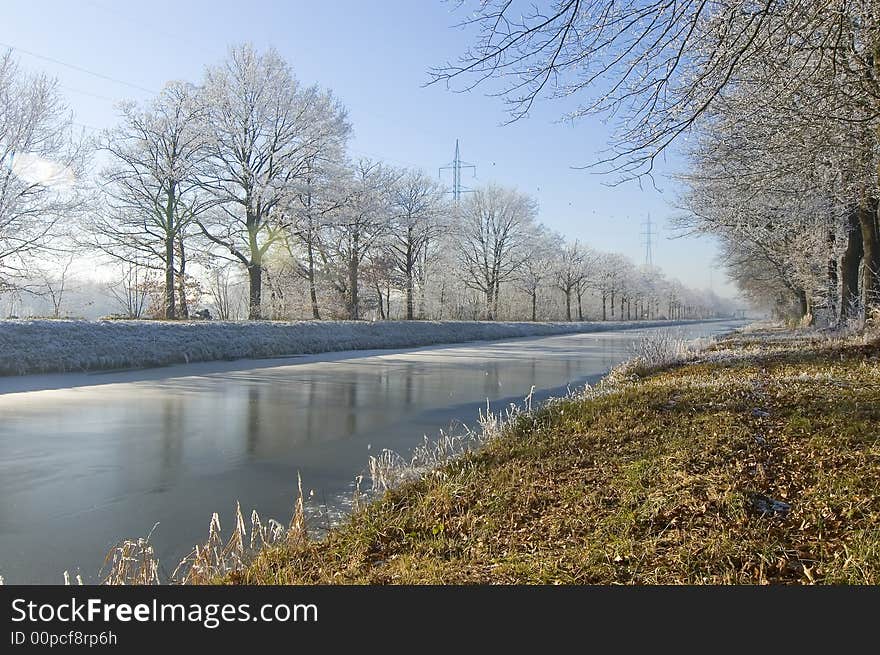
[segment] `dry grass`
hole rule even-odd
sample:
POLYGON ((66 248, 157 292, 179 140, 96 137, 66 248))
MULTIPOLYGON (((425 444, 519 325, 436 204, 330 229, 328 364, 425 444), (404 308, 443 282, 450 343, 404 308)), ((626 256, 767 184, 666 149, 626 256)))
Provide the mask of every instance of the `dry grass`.
MULTIPOLYGON (((101 575, 101 585, 151 585, 166 582, 174 584, 209 584, 218 582, 225 576, 243 570, 255 556, 264 550, 281 546, 298 548, 307 543, 308 537, 301 480, 297 479, 299 493, 290 523, 286 526, 273 519, 263 520, 255 510, 251 513, 249 529, 238 504, 235 513, 235 524, 228 538, 224 538, 218 513, 214 513, 210 522, 207 541, 195 546, 189 555, 178 564, 168 580, 160 580, 158 559, 150 540, 152 533, 143 538, 121 541, 107 553, 101 575)), ((65 584, 70 584, 69 573, 65 572, 65 584)), ((77 576, 78 584, 83 581, 77 576)))
MULTIPOLYGON (((477 449, 469 449, 431 472, 378 484, 382 495, 374 502, 362 503, 349 519, 320 541, 280 541, 261 549, 253 560, 225 575, 228 582, 253 584, 302 583, 606 583, 818 583, 877 584, 880 578, 880 347, 875 343, 855 345, 818 336, 752 332, 718 343, 696 361, 635 380, 621 376, 615 389, 554 402, 536 412, 515 414, 477 449)), ((388 462, 389 470, 398 470, 400 462, 388 462)))
POLYGON ((610 381, 615 384, 622 378, 628 378, 639 377, 656 372, 671 365, 683 363, 700 351, 705 349, 715 340, 709 339, 685 339, 679 331, 668 329, 654 331, 645 335, 632 346, 632 357, 617 367, 611 372, 610 381))

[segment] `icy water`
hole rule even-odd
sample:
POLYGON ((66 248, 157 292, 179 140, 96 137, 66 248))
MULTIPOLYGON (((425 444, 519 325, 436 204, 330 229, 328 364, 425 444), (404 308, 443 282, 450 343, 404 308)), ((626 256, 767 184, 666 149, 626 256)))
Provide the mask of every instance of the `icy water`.
MULTIPOLYGON (((389 447, 404 454, 428 435, 474 423, 480 407, 502 408, 525 397, 534 384, 536 400, 565 392, 566 387, 597 381, 613 365, 629 357, 632 343, 660 327, 397 351, 348 352, 309 357, 180 366, 136 372, 20 377, 0 382, 0 573, 8 583, 61 583, 63 571, 80 572, 86 581, 95 581, 106 550, 121 538, 145 536, 158 521, 153 537, 163 566, 169 569, 206 535, 211 512, 218 510, 227 529, 237 499, 246 515, 255 507, 261 515, 288 521, 295 497, 298 471, 318 522, 329 521, 350 499, 354 476, 364 471, 369 456, 389 447)), ((713 322, 670 328, 689 339, 727 332, 742 322, 713 322)))

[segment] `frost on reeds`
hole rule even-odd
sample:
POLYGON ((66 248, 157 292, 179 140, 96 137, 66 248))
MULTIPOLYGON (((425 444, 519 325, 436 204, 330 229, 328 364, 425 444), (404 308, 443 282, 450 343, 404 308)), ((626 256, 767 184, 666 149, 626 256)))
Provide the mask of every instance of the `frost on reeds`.
POLYGON ((480 410, 478 418, 478 429, 472 429, 465 425, 463 434, 449 434, 442 431, 437 439, 432 440, 425 436, 423 442, 414 448, 408 459, 393 451, 385 449, 377 456, 369 457, 369 475, 371 483, 371 492, 374 497, 406 481, 417 479, 427 475, 443 476, 443 466, 466 454, 477 450, 493 439, 499 437, 518 419, 532 414, 533 387, 531 392, 524 400, 523 407, 511 402, 503 412, 493 412, 487 400, 486 410, 480 410))
MULTIPOLYGON (((197 545, 175 568, 167 582, 173 584, 205 584, 213 582, 244 567, 254 555, 264 548, 279 544, 302 543, 308 538, 301 479, 298 479, 298 496, 290 523, 286 526, 274 519, 263 520, 255 510, 251 514, 249 524, 245 520, 238 502, 234 517, 235 525, 228 539, 224 538, 218 513, 213 513, 209 526, 208 536, 205 542, 197 545)), ((151 541, 155 525, 148 536, 134 540, 123 540, 107 553, 101 575, 101 584, 114 585, 140 585, 161 584, 159 561, 151 541)), ((65 571, 65 581, 70 579, 65 571)))
MULTIPOLYGON (((447 434, 441 431, 439 438, 432 440, 425 436, 423 442, 414 448, 409 459, 405 458, 393 451, 385 449, 377 456, 369 457, 369 473, 372 494, 378 494, 394 487, 407 480, 416 479, 429 473, 440 474, 440 467, 458 457, 477 448, 484 443, 487 438, 486 426, 497 421, 495 415, 487 409, 486 413, 480 412, 480 430, 476 431, 465 428, 465 433, 460 435, 447 434)), ((511 417, 513 410, 509 409, 507 414, 511 417)))
MULTIPOLYGON (((120 542, 107 553, 100 575, 102 584, 117 585, 144 585, 159 584, 159 563, 150 539, 158 524, 157 522, 146 537, 124 540, 120 542)), ((69 575, 65 570, 65 582, 69 584, 69 575)))
POLYGON ((683 337, 680 332, 669 330, 659 330, 646 335, 631 346, 632 357, 628 360, 613 369, 610 376, 611 380, 634 376, 638 377, 660 368, 684 361, 697 351, 704 349, 710 341, 706 339, 689 340, 683 337))
MULTIPOLYGON (((78 574, 73 578, 73 582, 71 582, 71 577, 68 571, 64 570, 64 586, 70 586, 74 583, 79 586, 83 586, 84 583, 82 577, 78 574)), ((2 584, 2 577, 0 577, 0 584, 2 584)))

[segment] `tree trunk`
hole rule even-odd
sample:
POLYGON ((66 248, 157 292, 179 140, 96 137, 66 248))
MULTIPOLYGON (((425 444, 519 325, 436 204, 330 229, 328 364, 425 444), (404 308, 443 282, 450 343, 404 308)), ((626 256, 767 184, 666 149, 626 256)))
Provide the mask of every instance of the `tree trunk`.
POLYGON ((607 314, 606 309, 607 299, 606 294, 602 293, 602 321, 606 321, 607 319, 607 314))
POLYGON ((349 312, 349 320, 359 320, 359 300, 358 277, 359 238, 356 232, 352 237, 352 248, 350 254, 348 269, 349 279, 349 312))
MULTIPOLYGON (((439 313, 438 320, 443 320, 445 301, 445 293, 446 283, 444 279, 441 284, 440 290, 439 305, 439 313)), ((423 310, 422 316, 424 319, 425 315, 423 310)))
POLYGON ((411 225, 407 227, 406 262, 406 320, 414 320, 414 270, 415 266, 414 255, 412 247, 413 235, 413 229, 411 225))
POLYGON ((800 318, 802 319, 806 317, 809 311, 808 299, 806 291, 802 289, 798 289, 796 293, 799 309, 800 318))
POLYGON ((315 273, 314 247, 310 236, 307 245, 308 275, 309 291, 313 320, 321 320, 317 299, 315 273))
POLYGON ((174 254, 176 230, 175 217, 175 206, 176 188, 173 181, 167 191, 165 211, 165 248, 166 252, 165 271, 165 319, 172 320, 176 318, 174 272, 174 254))
POLYGON ((840 267, 841 284, 840 291, 840 313, 841 319, 852 317, 859 297, 859 271, 863 253, 862 234, 859 222, 859 216, 857 211, 853 210, 849 216, 846 248, 841 258, 840 267))
POLYGON ((580 322, 584 320, 582 306, 582 292, 577 290, 578 317, 580 322))
POLYGON ((261 320, 261 293, 262 271, 262 266, 258 263, 251 262, 247 269, 249 280, 249 305, 248 320, 261 320))
POLYGON ((411 267, 408 267, 406 274, 406 320, 414 320, 414 295, 413 272, 411 267))
POLYGON ((572 321, 571 306, 571 289, 565 291, 566 297, 566 321, 572 321))
POLYGON ((531 293, 531 318, 532 322, 537 322, 536 305, 536 300, 537 294, 535 289, 531 293))
POLYGON ((380 283, 377 278, 375 286, 378 298, 378 305, 380 317, 380 320, 386 320, 386 316, 384 308, 383 299, 383 295, 380 283))
POLYGON ((166 259, 165 264, 165 306, 164 317, 168 320, 176 319, 175 294, 174 248, 174 240, 173 235, 168 235, 165 240, 166 259))
POLYGON ((866 312, 872 307, 880 305, 880 234, 878 234, 877 215, 878 204, 875 198, 865 201, 860 209, 859 214, 863 251, 862 278, 862 302, 866 312))
POLYGON ((182 232, 178 237, 179 265, 178 291, 179 295, 179 316, 185 319, 189 318, 188 302, 186 296, 186 255, 182 232))
MULTIPOLYGON (((826 274, 827 278, 826 311, 828 315, 828 319, 830 323, 836 322, 839 315, 837 306, 839 275, 839 260, 832 256, 827 259, 826 274)), ((828 243, 829 251, 834 253, 836 240, 834 230, 829 230, 828 235, 828 243)))
POLYGON ((428 239, 426 239, 422 248, 422 261, 419 279, 419 304, 418 317, 425 320, 427 311, 426 304, 427 275, 428 259, 428 239))

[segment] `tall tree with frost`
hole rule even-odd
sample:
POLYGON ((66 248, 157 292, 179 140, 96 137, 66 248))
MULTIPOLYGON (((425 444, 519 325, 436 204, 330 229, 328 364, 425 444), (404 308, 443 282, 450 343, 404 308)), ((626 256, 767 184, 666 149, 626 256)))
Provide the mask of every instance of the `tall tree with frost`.
POLYGON ((288 230, 288 237, 285 242, 288 254, 294 262, 294 272, 307 282, 312 318, 320 321, 321 315, 318 300, 318 282, 321 269, 320 254, 324 248, 322 240, 334 217, 345 205, 347 189, 347 171, 341 162, 342 156, 341 141, 338 149, 329 149, 328 153, 307 162, 304 174, 297 187, 294 199, 288 210, 292 217, 288 230))
POLYGON ((398 174, 381 163, 363 157, 353 164, 346 182, 345 200, 338 212, 334 213, 329 226, 329 237, 323 244, 321 254, 323 266, 330 271, 332 283, 343 299, 346 317, 350 320, 361 319, 360 274, 361 265, 371 253, 389 233, 391 208, 389 195, 398 174))
POLYGON ((143 108, 134 103, 123 103, 120 108, 122 120, 119 126, 104 133, 100 142, 110 161, 103 174, 107 209, 90 224, 93 241, 100 249, 123 261, 145 260, 159 262, 164 270, 164 317, 171 320, 178 316, 175 289, 179 287, 183 313, 185 318, 185 270, 186 242, 195 219, 216 201, 210 196, 200 192, 196 172, 205 154, 202 107, 196 100, 194 87, 181 83, 169 83, 149 107, 143 108))
POLYGON ((287 211, 297 183, 306 173, 310 162, 349 129, 343 109, 330 93, 314 87, 302 87, 293 75, 288 65, 273 48, 259 54, 250 44, 232 48, 225 62, 207 69, 201 96, 204 104, 204 128, 209 138, 205 162, 200 173, 200 185, 218 201, 218 210, 197 221, 206 238, 229 253, 246 268, 249 280, 249 319, 261 319, 261 294, 263 258, 270 247, 284 238, 293 216, 287 211))
POLYGON ((44 254, 52 247, 53 239, 69 232, 72 220, 88 208, 88 197, 83 186, 84 170, 88 153, 83 141, 74 138, 72 118, 59 93, 57 81, 44 75, 32 75, 24 72, 8 51, 0 56, 0 289, 14 287, 25 273, 29 257, 44 254))
POLYGON ((489 185, 476 190, 460 203, 457 209, 458 217, 457 248, 463 271, 465 285, 481 294, 485 299, 484 317, 488 320, 495 320, 498 315, 501 284, 511 279, 522 264, 528 252, 526 246, 529 235, 533 233, 537 210, 537 203, 530 197, 513 189, 489 185))
POLYGON ((420 171, 405 171, 400 173, 390 192, 390 200, 392 215, 392 223, 389 230, 388 245, 395 264, 405 281, 406 306, 406 320, 415 319, 415 287, 416 273, 425 257, 430 242, 438 237, 441 229, 440 219, 444 212, 444 193, 440 185, 420 171))
POLYGON ((537 225, 534 234, 530 235, 526 245, 528 252, 515 276, 516 286, 528 296, 530 307, 530 321, 538 321, 538 296, 542 288, 553 275, 554 258, 564 242, 561 235, 550 232, 542 225, 537 225))

